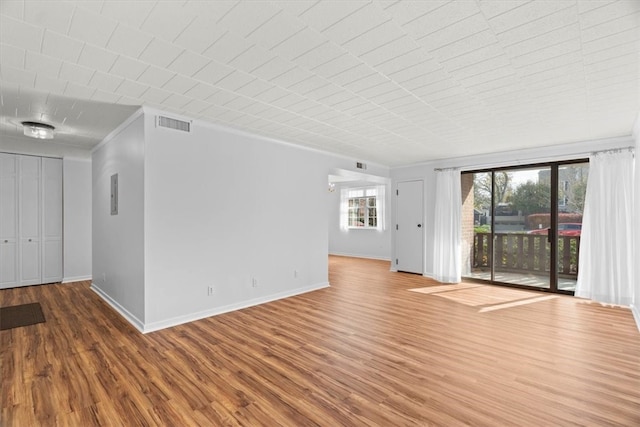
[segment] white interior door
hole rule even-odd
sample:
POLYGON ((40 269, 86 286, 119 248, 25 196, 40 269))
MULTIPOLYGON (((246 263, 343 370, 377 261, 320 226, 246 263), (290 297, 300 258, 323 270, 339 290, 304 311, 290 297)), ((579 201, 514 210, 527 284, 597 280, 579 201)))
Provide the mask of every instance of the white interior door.
POLYGON ((17 195, 17 159, 15 155, 0 153, 0 289, 12 286, 17 282, 18 263, 17 250, 18 240, 17 195))
POLYGON ((401 271, 423 274, 424 246, 424 228, 423 223, 424 219, 423 204, 423 180, 411 181, 399 182, 397 186, 396 196, 397 200, 396 207, 396 257, 395 264, 396 270, 401 271))

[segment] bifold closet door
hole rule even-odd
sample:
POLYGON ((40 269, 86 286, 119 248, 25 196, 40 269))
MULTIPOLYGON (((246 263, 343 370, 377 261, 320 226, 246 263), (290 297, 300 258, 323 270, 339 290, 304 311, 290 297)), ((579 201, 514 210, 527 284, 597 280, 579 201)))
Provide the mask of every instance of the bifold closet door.
POLYGON ((19 286, 30 285, 42 283, 41 264, 41 217, 42 211, 41 206, 41 158, 30 156, 18 156, 19 162, 19 231, 20 249, 19 253, 20 275, 19 286))
POLYGON ((6 288, 56 282, 61 281, 63 276, 63 254, 62 159, 57 159, 0 153, 0 288, 6 288))
POLYGON ((17 171, 17 158, 15 155, 0 153, 0 288, 15 286, 18 280, 18 225, 17 186, 18 182, 17 171))
POLYGON ((62 193, 63 189, 62 182, 62 159, 42 158, 42 261, 42 279, 41 283, 49 283, 61 281, 63 276, 62 265, 63 267, 63 220, 62 193))

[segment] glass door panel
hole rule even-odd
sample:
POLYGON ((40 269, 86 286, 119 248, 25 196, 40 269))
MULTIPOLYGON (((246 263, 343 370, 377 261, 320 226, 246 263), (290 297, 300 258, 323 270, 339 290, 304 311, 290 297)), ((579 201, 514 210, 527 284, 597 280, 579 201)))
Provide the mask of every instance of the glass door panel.
POLYGON ((558 289, 562 291, 574 292, 578 273, 578 263, 584 204, 589 166, 588 162, 559 165, 558 170, 558 221, 556 234, 557 238, 557 263, 558 289))
POLYGON ((503 170, 494 172, 493 217, 493 237, 494 281, 504 283, 550 289, 550 264, 551 248, 548 233, 551 222, 551 167, 535 167, 537 168, 503 170))
POLYGON ((462 216, 463 276, 483 280, 492 280, 492 255, 493 242, 491 229, 492 172, 487 172, 462 174, 462 216))

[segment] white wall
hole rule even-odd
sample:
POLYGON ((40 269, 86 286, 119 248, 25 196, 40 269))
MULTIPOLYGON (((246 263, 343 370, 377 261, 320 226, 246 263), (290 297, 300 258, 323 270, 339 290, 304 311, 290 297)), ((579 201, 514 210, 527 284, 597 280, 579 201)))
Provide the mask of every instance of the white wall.
POLYGON ((137 326, 141 328, 144 322, 144 136, 144 121, 142 116, 138 114, 137 118, 127 121, 115 134, 97 147, 92 156, 92 245, 93 289, 109 302, 137 326), (112 216, 110 212, 110 176, 117 173, 119 181, 119 214, 112 216))
MULTIPOLYGON (((633 144, 633 140, 628 137, 589 141, 531 149, 491 154, 447 159, 416 165, 391 169, 392 191, 394 191, 398 182, 417 179, 424 180, 425 197, 424 240, 424 264, 425 268, 424 276, 433 277, 433 231, 435 188, 435 175, 434 168, 443 168, 456 167, 462 170, 470 170, 494 167, 523 165, 536 163, 584 158, 588 157, 590 152, 616 148, 627 147, 633 144)), ((395 233, 392 229, 391 247, 392 260, 395 256, 395 233)), ((392 199, 393 206, 391 210, 393 223, 395 216, 395 199, 392 199)))
MULTIPOLYGON (((131 120, 94 151, 92 160, 93 188, 93 289, 140 330, 146 332, 328 286, 328 236, 327 177, 334 170, 356 171, 356 161, 196 121, 192 122, 192 133, 155 127, 156 110, 145 108, 143 116, 131 120), (120 183, 120 214, 112 217, 109 210, 110 175, 118 172, 120 183)), ((388 168, 371 165, 370 172, 375 175, 388 177, 388 168)))
POLYGON ((63 281, 68 282, 91 279, 92 273, 92 240, 91 217, 92 203, 91 194, 92 186, 91 163, 89 159, 79 159, 63 158, 63 212, 64 234, 63 242, 64 250, 64 277, 63 281))
POLYGON ((191 134, 154 126, 154 110, 145 110, 147 140, 145 166, 145 230, 146 330, 152 330, 273 299, 328 286, 328 240, 326 199, 328 168, 328 156, 195 121, 191 134), (210 285, 214 289, 211 296, 207 290, 210 285))
POLYGON ((369 182, 351 183, 345 183, 337 184, 334 192, 328 192, 327 198, 329 221, 329 253, 332 254, 388 260, 390 259, 391 243, 391 232, 389 224, 390 199, 390 189, 388 184, 385 194, 385 225, 383 230, 369 229, 342 229, 340 226, 340 214, 341 192, 342 188, 357 187, 362 187, 376 185, 369 182))

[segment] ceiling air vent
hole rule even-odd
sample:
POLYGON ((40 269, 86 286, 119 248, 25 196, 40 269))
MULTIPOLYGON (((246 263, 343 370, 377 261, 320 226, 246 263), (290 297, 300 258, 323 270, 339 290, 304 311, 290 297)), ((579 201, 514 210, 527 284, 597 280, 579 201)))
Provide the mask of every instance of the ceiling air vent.
POLYGON ((191 123, 186 121, 179 120, 167 117, 162 116, 158 116, 158 126, 186 132, 190 132, 191 123))
POLYGON ((357 169, 361 169, 365 170, 367 169, 367 165, 364 163, 360 162, 356 162, 356 167, 357 169))

